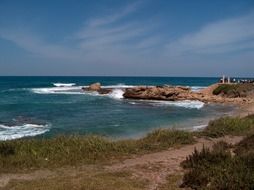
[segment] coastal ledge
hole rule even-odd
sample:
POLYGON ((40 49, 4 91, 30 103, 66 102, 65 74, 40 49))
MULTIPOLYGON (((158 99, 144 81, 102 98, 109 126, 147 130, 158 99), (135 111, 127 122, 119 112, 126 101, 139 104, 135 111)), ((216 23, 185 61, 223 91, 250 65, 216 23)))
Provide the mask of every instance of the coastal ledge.
POLYGON ((235 89, 231 92, 238 95, 232 96, 230 92, 227 94, 223 92, 216 94, 213 93, 219 88, 221 88, 222 84, 217 83, 199 91, 194 92, 190 88, 179 86, 166 86, 144 87, 140 87, 130 88, 126 89, 124 95, 123 93, 124 98, 136 99, 140 99, 163 100, 171 101, 192 100, 196 100, 201 101, 207 103, 211 102, 216 103, 226 103, 241 104, 250 103, 254 102, 253 100, 254 94, 254 84, 249 85, 247 90, 244 88, 247 84, 240 84, 241 90, 239 93, 235 89))
MULTIPOLYGON (((156 100, 172 101, 193 100, 201 101, 205 103, 225 103, 241 105, 245 105, 250 103, 254 103, 254 84, 228 84, 216 83, 207 87, 198 91, 192 91, 191 87, 181 86, 173 86, 169 85, 157 86, 138 86, 130 88, 122 88, 123 92, 123 98, 130 99, 156 100)), ((107 94, 111 93, 114 89, 110 88, 103 88, 99 82, 91 84, 88 88, 81 88, 85 91, 94 91, 100 94, 107 94)))

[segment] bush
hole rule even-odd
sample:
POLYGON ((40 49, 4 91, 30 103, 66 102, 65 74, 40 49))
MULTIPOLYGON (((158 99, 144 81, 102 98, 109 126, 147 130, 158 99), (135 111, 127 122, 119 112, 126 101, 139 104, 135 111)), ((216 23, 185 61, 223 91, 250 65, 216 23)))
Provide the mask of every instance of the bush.
POLYGON ((254 188, 254 154, 252 153, 241 155, 231 156, 230 152, 228 149, 230 146, 223 142, 219 142, 210 150, 204 147, 199 153, 196 149, 193 154, 188 157, 182 164, 183 167, 188 169, 183 178, 183 182, 182 187, 189 187, 195 189, 225 190, 252 189, 254 188))
POLYGON ((250 115, 248 116, 243 118, 237 117, 223 117, 209 122, 208 126, 206 127, 202 133, 207 136, 212 137, 219 137, 227 135, 245 135, 250 133, 254 131, 254 115, 250 115))
POLYGON ((238 155, 242 155, 252 153, 254 153, 254 135, 250 135, 252 136, 249 136, 245 138, 239 143, 236 146, 235 153, 238 155))
POLYGON ((213 94, 216 95, 222 95, 231 98, 241 97, 245 97, 249 95, 249 94, 253 94, 254 90, 254 85, 252 84, 248 84, 248 83, 246 84, 221 84, 216 88, 214 89, 213 94))

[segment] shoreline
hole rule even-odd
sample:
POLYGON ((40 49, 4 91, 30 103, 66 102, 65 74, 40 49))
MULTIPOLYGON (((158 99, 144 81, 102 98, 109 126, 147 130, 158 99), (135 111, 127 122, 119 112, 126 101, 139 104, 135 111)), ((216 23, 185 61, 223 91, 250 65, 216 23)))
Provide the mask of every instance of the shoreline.
MULTIPOLYGON (((69 156, 73 158, 78 158, 75 156, 80 156, 80 149, 76 152, 66 155, 65 148, 69 150, 76 149, 77 145, 79 148, 79 140, 74 137, 73 142, 63 137, 55 141, 51 141, 46 140, 46 144, 42 143, 43 147, 32 144, 28 144, 34 153, 38 150, 44 150, 48 147, 48 143, 52 143, 50 149, 52 152, 46 150, 47 155, 33 155, 29 149, 22 150, 29 152, 21 155, 32 157, 30 159, 37 163, 35 168, 27 166, 30 160, 17 158, 19 163, 25 162, 25 165, 21 165, 19 170, 11 164, 15 159, 10 164, 7 156, 5 161, 4 169, 1 173, 0 178, 0 188, 20 187, 20 183, 24 187, 40 187, 42 184, 42 180, 47 182, 43 187, 53 187, 67 183, 71 184, 71 186, 83 184, 88 179, 95 185, 96 189, 100 189, 100 185, 97 186, 97 175, 102 176, 99 180, 108 180, 104 176, 113 175, 112 181, 122 179, 124 183, 128 182, 133 183, 128 180, 132 179, 141 186, 139 190, 147 189, 152 190, 159 189, 168 183, 174 187, 168 189, 178 189, 182 182, 183 176, 189 172, 180 164, 196 151, 201 152, 204 148, 211 149, 216 145, 220 145, 222 141, 230 146, 230 151, 244 140, 245 136, 250 133, 244 127, 242 133, 235 134, 227 133, 222 136, 213 137, 209 135, 215 135, 212 131, 205 133, 180 132, 166 131, 161 130, 147 136, 142 140, 145 142, 144 146, 140 147, 140 138, 133 147, 134 141, 119 141, 115 142, 105 141, 97 141, 98 139, 91 137, 89 141, 85 141, 80 145, 84 146, 87 142, 89 153, 95 155, 90 158, 87 156, 90 154, 81 154, 86 155, 89 159, 100 158, 107 156, 107 160, 100 160, 93 162, 82 161, 78 159, 76 164, 72 162, 70 165, 65 163, 69 163, 69 156), (170 176, 178 176, 174 181, 168 181, 170 176), (55 147, 58 140, 64 141, 58 145, 62 148, 55 147), (104 147, 104 143, 114 143, 109 146, 104 147), (49 165, 51 160, 57 164, 49 165), (63 158, 56 155, 63 153, 63 158), (92 174, 87 179, 86 173, 92 174), (59 158, 63 159, 64 162, 59 162, 59 158), (119 142, 121 146, 114 146, 119 142), (160 145, 153 150, 152 146, 157 146, 160 145), (54 146, 58 151, 54 152, 54 146), (52 158, 51 156, 56 156, 57 159, 52 158), (6 164, 9 164, 10 170, 8 168, 6 164), (150 147, 149 143, 154 144, 150 147), (129 145, 130 150, 126 149, 129 145), (136 148, 141 148, 140 150, 136 150, 136 148), (78 177, 79 181, 75 181, 78 177), (54 183, 57 179, 58 183, 54 183), (125 149, 122 146, 127 146, 125 149)), ((33 143, 36 141, 30 141, 22 140, 16 146, 20 146, 20 143, 24 143, 23 148, 26 143, 33 143)), ((115 184, 110 182, 110 189, 118 189, 115 184)), ((221 123, 217 123, 217 127, 223 127, 224 120, 221 123)), ((11 145, 13 142, 6 142, 11 145)), ((83 147, 82 151, 87 151, 83 147)), ((1 157, 1 161, 6 158, 1 157)), ((254 118, 252 115, 252 121, 254 118)))

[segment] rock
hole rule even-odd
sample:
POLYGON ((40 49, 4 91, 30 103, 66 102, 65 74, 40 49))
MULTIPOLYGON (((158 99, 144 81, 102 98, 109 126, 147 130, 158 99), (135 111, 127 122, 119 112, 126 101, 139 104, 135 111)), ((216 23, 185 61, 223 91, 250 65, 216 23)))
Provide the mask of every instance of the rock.
POLYGON ((187 90, 192 90, 188 87, 184 86, 176 86, 176 88, 178 88, 182 90, 189 91, 187 90))
POLYGON ((101 84, 98 82, 96 83, 91 84, 88 88, 89 91, 97 91, 101 90, 101 84))
POLYGON ((82 90, 87 91, 94 91, 99 93, 100 94, 108 94, 112 92, 112 89, 110 88, 101 88, 101 84, 98 82, 96 83, 91 84, 89 87, 83 87, 82 90))
POLYGON ((183 99, 186 97, 184 94, 191 93, 189 89, 187 88, 178 87, 168 86, 157 86, 153 87, 139 87, 126 89, 125 93, 123 95, 125 98, 140 99, 162 100, 166 100, 173 101, 183 99))
POLYGON ((98 90, 98 93, 101 94, 108 94, 112 92, 112 89, 106 88, 108 89, 103 88, 105 89, 100 88, 102 89, 98 90))

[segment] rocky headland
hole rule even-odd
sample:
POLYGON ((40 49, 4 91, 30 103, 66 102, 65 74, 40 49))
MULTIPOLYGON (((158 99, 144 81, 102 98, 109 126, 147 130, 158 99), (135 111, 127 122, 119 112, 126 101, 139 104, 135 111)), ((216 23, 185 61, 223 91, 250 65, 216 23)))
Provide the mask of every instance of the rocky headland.
POLYGON ((217 88, 221 88, 221 84, 214 84, 202 90, 198 91, 192 91, 190 88, 181 86, 165 86, 143 87, 138 87, 126 89, 124 95, 123 93, 124 98, 135 99, 140 99, 163 100, 171 101, 192 100, 196 100, 201 101, 206 103, 210 102, 219 103, 232 103, 241 104, 253 102, 254 89, 254 85, 252 85, 252 89, 250 88, 247 90, 249 91, 244 93, 244 89, 240 92, 233 92, 228 94, 228 95, 222 92, 217 94, 213 94, 215 93, 213 92, 217 90, 217 88), (232 96, 232 94, 238 94, 240 95, 236 95, 232 96))
MULTIPOLYGON (((192 91, 191 88, 183 86, 173 86, 169 85, 157 86, 140 86, 129 88, 121 89, 124 91, 123 96, 124 98, 129 99, 158 100, 171 101, 194 100, 201 101, 207 103, 211 102, 212 103, 226 103, 242 105, 247 104, 254 103, 254 84, 223 84, 217 83, 198 91, 192 91)), ((102 88, 101 84, 97 82, 93 84, 86 88, 81 88, 85 91, 94 91, 100 94, 109 94, 114 90, 111 88, 102 88)))

